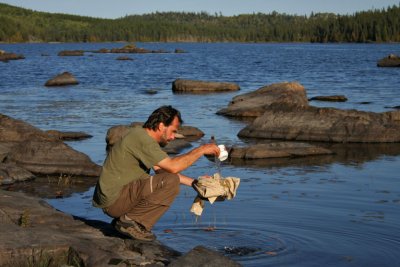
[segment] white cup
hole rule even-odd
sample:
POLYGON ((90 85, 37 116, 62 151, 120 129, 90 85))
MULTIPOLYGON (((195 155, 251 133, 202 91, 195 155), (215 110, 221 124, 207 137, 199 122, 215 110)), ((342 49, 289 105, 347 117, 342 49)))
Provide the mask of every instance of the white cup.
POLYGON ((223 145, 218 145, 219 149, 220 149, 220 153, 218 157, 219 160, 222 161, 226 160, 228 157, 228 151, 227 151, 225 146, 223 145))

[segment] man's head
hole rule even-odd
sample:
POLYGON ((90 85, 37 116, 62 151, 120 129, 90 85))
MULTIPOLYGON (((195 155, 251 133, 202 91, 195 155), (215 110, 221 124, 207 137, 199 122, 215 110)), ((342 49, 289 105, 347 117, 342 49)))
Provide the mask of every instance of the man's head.
POLYGON ((183 122, 180 112, 171 106, 162 106, 157 109, 152 113, 142 127, 154 132, 156 134, 157 140, 160 146, 165 146, 170 141, 175 140, 175 134, 180 126, 183 122))

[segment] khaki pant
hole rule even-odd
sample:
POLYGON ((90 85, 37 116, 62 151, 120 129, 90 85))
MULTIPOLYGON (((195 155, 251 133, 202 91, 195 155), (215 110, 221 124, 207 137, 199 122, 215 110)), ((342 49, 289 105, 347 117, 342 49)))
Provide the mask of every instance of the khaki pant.
POLYGON ((118 218, 123 215, 126 215, 133 220, 145 226, 147 230, 151 230, 153 226, 159 219, 169 208, 172 203, 179 192, 180 181, 178 175, 165 172, 154 175, 147 179, 141 179, 125 185, 121 191, 120 197, 110 206, 104 209, 104 212, 111 217, 118 218))

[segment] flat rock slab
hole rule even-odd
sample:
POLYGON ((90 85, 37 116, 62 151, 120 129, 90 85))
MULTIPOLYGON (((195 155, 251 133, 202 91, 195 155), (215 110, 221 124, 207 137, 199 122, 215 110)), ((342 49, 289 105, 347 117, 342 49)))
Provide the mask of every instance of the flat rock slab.
POLYGON ((67 141, 78 140, 82 140, 90 138, 94 137, 93 136, 83 132, 62 131, 54 130, 47 130, 46 133, 50 135, 50 136, 60 140, 67 141))
POLYGON ((238 136, 243 137, 300 141, 342 142, 341 143, 351 142, 368 143, 393 142, 400 142, 400 111, 395 111, 380 113, 368 112, 353 110, 343 110, 332 108, 319 108, 310 106, 306 107, 279 105, 274 104, 269 106, 263 115, 255 119, 251 124, 247 126, 238 133, 238 136))
POLYGON ((333 152, 327 149, 309 144, 305 143, 295 142, 273 142, 269 143, 263 144, 258 144, 245 147, 237 147, 235 146, 231 148, 229 157, 233 158, 246 159, 263 159, 272 158, 295 157, 299 157, 321 155, 326 155, 333 154, 333 152))
POLYGON ((153 242, 143 242, 126 238, 113 229, 109 223, 80 219, 56 210, 39 198, 29 196, 19 192, 13 192, 0 190, 0 266, 48 266, 49 261, 54 266, 118 266, 167 266, 173 261, 181 262, 191 258, 194 264, 207 262, 206 265, 189 265, 193 266, 239 266, 224 256, 205 248, 195 250, 180 261, 181 253, 171 249, 157 241, 153 242))
POLYGON ((348 99, 343 95, 334 95, 330 96, 318 96, 312 97, 308 100, 311 101, 322 101, 339 102, 346 102, 348 99))
POLYGON ((82 56, 84 55, 84 51, 82 50, 63 50, 58 53, 58 56, 82 56))
POLYGON ((211 93, 218 92, 237 91, 241 89, 237 84, 225 82, 214 82, 206 81, 192 80, 176 79, 172 84, 172 91, 178 93, 211 93))
POLYGON ((172 251, 163 253, 165 255, 155 256, 155 252, 159 253, 161 249, 165 249, 160 243, 152 243, 148 245, 121 238, 115 230, 108 228, 110 224, 101 224, 97 223, 96 227, 88 226, 94 222, 85 222, 53 209, 41 199, 27 196, 21 193, 5 191, 1 191, 0 198, 0 241, 0 266, 29 266, 29 261, 34 257, 38 262, 42 256, 45 261, 50 259, 61 264, 67 264, 76 266, 77 262, 82 266, 109 266, 109 263, 125 261, 127 263, 137 264, 163 262, 169 262, 168 257, 178 254, 172 251), (136 246, 144 246, 149 250, 147 255, 153 254, 152 259, 135 249, 136 246))
POLYGON ((116 60, 127 61, 132 61, 133 59, 133 58, 125 56, 119 56, 121 57, 117 57, 116 60))

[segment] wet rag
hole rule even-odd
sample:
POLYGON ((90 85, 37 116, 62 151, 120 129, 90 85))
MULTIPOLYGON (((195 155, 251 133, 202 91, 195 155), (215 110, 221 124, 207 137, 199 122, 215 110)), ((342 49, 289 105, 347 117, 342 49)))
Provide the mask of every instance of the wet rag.
POLYGON ((198 193, 193 203, 190 211, 196 215, 201 217, 204 207, 204 199, 206 199, 212 204, 216 201, 223 201, 226 199, 230 200, 235 197, 237 189, 240 183, 240 178, 232 177, 221 178, 220 174, 216 172, 212 177, 206 176, 200 176, 197 183, 193 185, 198 193))

